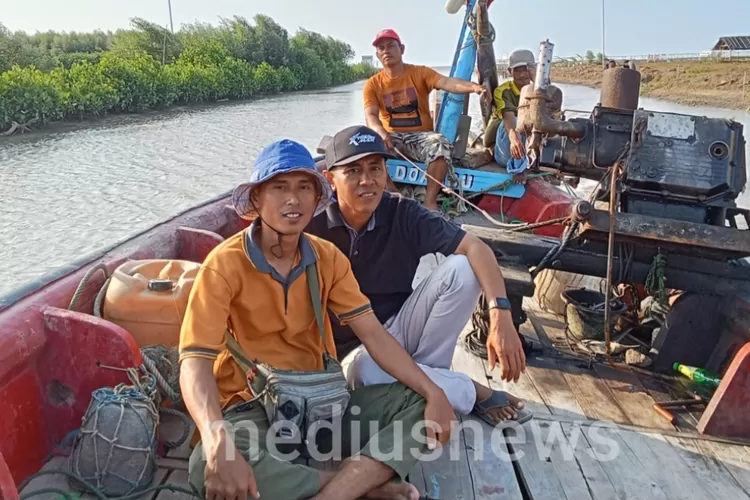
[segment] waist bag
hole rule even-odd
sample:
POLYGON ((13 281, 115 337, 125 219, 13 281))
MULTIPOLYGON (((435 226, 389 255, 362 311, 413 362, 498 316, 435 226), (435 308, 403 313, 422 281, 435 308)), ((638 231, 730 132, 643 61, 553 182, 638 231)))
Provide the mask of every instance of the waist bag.
POLYGON ((278 437, 291 438, 299 435, 304 442, 312 427, 319 427, 325 421, 336 427, 340 423, 344 413, 348 406, 350 398, 347 382, 340 363, 330 355, 326 347, 322 308, 317 272, 317 267, 314 263, 306 267, 307 279, 318 328, 324 348, 323 363, 324 367, 323 371, 305 371, 283 370, 256 360, 252 361, 243 353, 239 344, 230 333, 226 332, 227 348, 235 360, 248 376, 248 385, 256 400, 263 404, 268 420, 278 437))

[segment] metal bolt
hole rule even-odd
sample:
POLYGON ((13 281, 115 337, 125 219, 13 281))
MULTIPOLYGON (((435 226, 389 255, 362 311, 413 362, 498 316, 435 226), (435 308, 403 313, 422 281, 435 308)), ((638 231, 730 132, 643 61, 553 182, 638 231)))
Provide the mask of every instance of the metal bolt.
POLYGON ((592 206, 588 201, 582 200, 575 204, 573 211, 574 217, 579 221, 584 221, 588 219, 592 211, 592 206))

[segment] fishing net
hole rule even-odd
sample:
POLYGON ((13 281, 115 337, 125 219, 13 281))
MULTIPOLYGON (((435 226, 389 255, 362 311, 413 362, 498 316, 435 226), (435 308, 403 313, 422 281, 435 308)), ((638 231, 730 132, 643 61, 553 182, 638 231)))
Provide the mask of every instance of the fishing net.
MULTIPOLYGON (((92 400, 83 418, 83 422, 69 459, 69 472, 96 487, 108 496, 117 497, 140 492, 151 486, 157 466, 156 462, 157 430, 159 423, 159 413, 155 398, 157 384, 154 376, 139 377, 137 370, 131 369, 127 372, 134 385, 121 384, 113 388, 106 387, 95 390, 92 394, 92 400)), ((68 480, 71 487, 84 492, 87 487, 72 477, 68 480)))

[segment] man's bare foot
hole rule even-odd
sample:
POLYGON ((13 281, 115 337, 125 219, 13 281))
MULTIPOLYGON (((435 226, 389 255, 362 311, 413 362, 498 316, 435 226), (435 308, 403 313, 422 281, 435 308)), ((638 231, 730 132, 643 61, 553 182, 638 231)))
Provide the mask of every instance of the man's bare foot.
MULTIPOLYGON (((515 420, 518 416, 516 409, 520 410, 524 408, 524 402, 518 398, 508 393, 508 398, 512 406, 513 407, 493 408, 486 413, 496 422, 503 422, 509 420, 515 420)), ((475 386, 477 393, 477 402, 481 402, 489 399, 492 395, 492 389, 475 382, 475 386)))
POLYGON ((514 183, 519 184, 525 184, 527 181, 527 171, 525 170, 515 175, 514 174, 512 178, 514 183))
POLYGON ((381 500, 419 500, 419 493, 415 486, 409 483, 400 483, 388 482, 370 491, 365 497, 366 499, 381 500))

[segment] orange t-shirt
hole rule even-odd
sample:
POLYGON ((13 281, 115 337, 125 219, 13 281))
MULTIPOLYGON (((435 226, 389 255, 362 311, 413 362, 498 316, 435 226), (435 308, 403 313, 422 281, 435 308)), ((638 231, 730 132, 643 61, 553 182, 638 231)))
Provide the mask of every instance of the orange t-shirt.
POLYGON ((405 64, 404 72, 401 76, 394 78, 389 77, 384 70, 369 78, 364 87, 364 109, 375 106, 379 108, 379 117, 384 128, 390 132, 429 132, 434 130, 429 107, 429 94, 436 89, 441 75, 432 69, 424 66, 405 64))
POLYGON ((179 359, 198 357, 214 360, 213 367, 222 406, 251 398, 245 375, 226 348, 225 331, 229 327, 247 357, 260 360, 281 369, 300 370, 319 370, 323 368, 323 344, 319 333, 305 272, 306 264, 316 260, 324 318, 326 346, 332 357, 336 354, 329 314, 334 313, 343 324, 372 312, 369 300, 361 293, 347 258, 334 244, 311 235, 302 234, 297 261, 288 278, 281 277, 266 260, 252 235, 253 226, 234 235, 216 247, 205 260, 195 279, 182 325, 179 346, 179 359))

